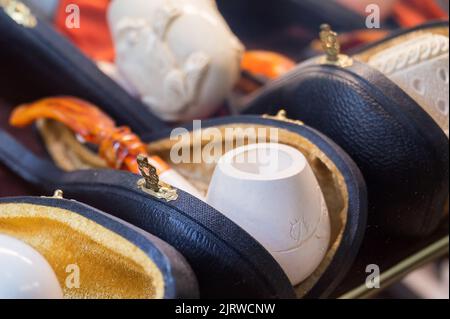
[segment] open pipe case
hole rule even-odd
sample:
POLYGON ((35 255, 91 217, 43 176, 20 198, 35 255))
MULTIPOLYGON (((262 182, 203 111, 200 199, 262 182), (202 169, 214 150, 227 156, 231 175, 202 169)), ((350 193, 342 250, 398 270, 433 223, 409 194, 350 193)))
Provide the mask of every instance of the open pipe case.
POLYGON ((379 265, 386 286, 404 276, 424 263, 448 253, 448 231, 449 156, 448 137, 445 133, 445 128, 430 115, 429 109, 443 106, 437 97, 425 98, 426 94, 414 84, 429 85, 445 85, 448 89, 448 69, 438 69, 435 73, 409 78, 415 91, 401 87, 391 79, 392 70, 412 69, 415 55, 422 61, 437 59, 448 54, 448 21, 436 21, 407 30, 402 30, 380 41, 359 49, 349 56, 342 55, 334 62, 323 56, 315 57, 300 64, 288 74, 266 85, 254 94, 243 99, 239 107, 246 114, 260 114, 276 112, 276 105, 283 105, 293 119, 300 120, 328 135, 352 157, 362 172, 367 183, 369 198, 369 212, 368 227, 361 252, 352 270, 352 275, 347 278, 349 285, 338 290, 334 296, 371 296, 374 292, 365 287, 366 266, 372 264, 379 265), (411 46, 414 40, 423 42, 419 50, 412 50, 408 56, 398 56, 385 60, 380 69, 371 66, 370 61, 383 51, 407 43, 411 46), (435 37, 430 41, 423 41, 424 36, 435 37), (349 287, 356 289, 349 292, 349 287))
MULTIPOLYGON (((330 214, 332 229, 332 238, 326 257, 315 273, 300 285, 293 287, 280 267, 266 250, 242 229, 208 205, 188 194, 178 190, 178 198, 172 202, 156 198, 144 191, 138 186, 139 176, 107 169, 85 169, 90 165, 70 145, 77 140, 57 138, 65 130, 52 122, 46 122, 39 130, 65 150, 78 159, 71 172, 60 169, 49 155, 35 129, 21 130, 11 129, 6 122, 13 106, 47 96, 70 95, 85 99, 99 106, 120 124, 128 125, 148 142, 150 152, 170 161, 169 153, 174 142, 169 139, 171 129, 150 113, 147 108, 127 94, 76 49, 50 27, 26 11, 17 16, 0 9, 0 104, 1 109, 0 156, 2 178, 0 196, 50 194, 56 189, 62 189, 66 197, 92 206, 158 237, 172 246, 184 256, 197 276, 201 298, 325 298, 344 285, 342 281, 357 255, 366 230, 367 202, 366 186, 360 171, 351 158, 328 137, 306 125, 281 117, 239 116, 203 121, 203 130, 209 127, 226 128, 279 128, 279 142, 294 147, 303 153, 310 163, 322 189, 330 214), (21 177, 22 183, 15 176, 21 177)), ((172 165, 188 179, 207 188, 215 165, 200 164, 172 165)))

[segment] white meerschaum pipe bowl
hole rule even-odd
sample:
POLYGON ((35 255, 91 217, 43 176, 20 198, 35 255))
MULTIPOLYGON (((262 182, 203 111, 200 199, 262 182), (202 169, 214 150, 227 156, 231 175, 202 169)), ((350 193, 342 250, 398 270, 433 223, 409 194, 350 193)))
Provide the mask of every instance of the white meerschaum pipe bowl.
POLYGON ((212 179, 207 198, 207 202, 250 234, 271 253, 284 270, 293 285, 299 284, 312 274, 324 258, 328 249, 330 240, 330 222, 328 210, 320 187, 311 167, 302 153, 292 147, 279 144, 271 143, 267 144, 254 144, 238 148, 226 154, 220 159, 212 179))
POLYGON ((120 74, 134 87, 140 98, 154 114, 167 121, 187 121, 208 116, 215 112, 232 90, 240 75, 240 64, 244 48, 221 15, 214 0, 113 0, 109 8, 108 17, 116 52, 116 65, 120 74))
POLYGON ((63 294, 55 273, 43 256, 30 246, 12 237, 0 234, 0 299, 63 299, 63 294))

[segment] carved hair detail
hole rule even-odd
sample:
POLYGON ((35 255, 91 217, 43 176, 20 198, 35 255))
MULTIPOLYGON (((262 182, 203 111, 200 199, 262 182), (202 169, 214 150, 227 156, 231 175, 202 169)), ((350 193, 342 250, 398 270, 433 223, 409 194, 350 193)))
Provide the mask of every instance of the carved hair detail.
POLYGON ((174 5, 171 1, 167 1, 164 6, 160 7, 156 12, 153 21, 153 28, 155 32, 160 39, 165 39, 168 30, 170 26, 176 19, 182 15, 182 12, 180 8, 174 5))

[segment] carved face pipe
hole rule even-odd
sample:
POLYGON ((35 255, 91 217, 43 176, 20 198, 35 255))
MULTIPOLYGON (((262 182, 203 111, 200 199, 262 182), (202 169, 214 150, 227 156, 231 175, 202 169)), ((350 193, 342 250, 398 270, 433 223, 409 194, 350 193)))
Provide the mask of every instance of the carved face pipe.
POLYGON ((244 48, 228 26, 218 10, 214 1, 198 0, 113 0, 109 10, 109 23, 113 36, 116 52, 116 64, 120 73, 136 90, 141 100, 157 115, 165 121, 187 121, 208 116, 214 113, 234 87, 240 75, 240 63, 244 48))

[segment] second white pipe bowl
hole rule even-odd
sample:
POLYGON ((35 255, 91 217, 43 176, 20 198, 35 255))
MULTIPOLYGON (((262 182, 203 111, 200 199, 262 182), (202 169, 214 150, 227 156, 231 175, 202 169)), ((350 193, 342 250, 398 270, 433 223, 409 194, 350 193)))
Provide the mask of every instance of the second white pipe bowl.
POLYGON ((295 285, 305 280, 320 264, 327 252, 330 240, 330 221, 327 207, 319 184, 308 162, 302 153, 291 147, 279 144, 255 144, 235 149, 222 157, 217 167, 211 182, 207 198, 208 203, 244 229, 265 247, 279 263, 291 281, 295 285))

